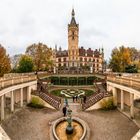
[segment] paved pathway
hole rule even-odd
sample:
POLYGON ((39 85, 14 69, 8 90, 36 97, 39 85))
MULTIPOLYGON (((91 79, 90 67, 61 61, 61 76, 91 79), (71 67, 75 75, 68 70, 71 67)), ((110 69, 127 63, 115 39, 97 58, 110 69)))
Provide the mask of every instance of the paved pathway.
MULTIPOLYGON (((119 112, 117 110, 113 111, 96 111, 82 112, 78 103, 70 103, 70 107, 73 111, 73 116, 76 116, 86 121, 90 128, 91 136, 90 140, 130 140, 133 135, 138 131, 138 128, 134 123, 119 112)), ((8 119, 2 123, 2 126, 5 130, 12 140, 49 140, 49 129, 52 121, 63 116, 62 112, 61 111, 57 111, 50 109, 46 108, 40 110, 38 109, 25 108, 17 112, 9 119, 8 119)))

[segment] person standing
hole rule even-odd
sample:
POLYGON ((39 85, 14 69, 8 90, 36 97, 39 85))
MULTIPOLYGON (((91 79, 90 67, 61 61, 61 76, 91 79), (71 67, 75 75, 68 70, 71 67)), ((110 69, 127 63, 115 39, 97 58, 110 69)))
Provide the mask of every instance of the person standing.
POLYGON ((73 98, 73 104, 75 100, 75 99, 74 95, 73 98))
POLYGON ((86 96, 84 94, 84 103, 86 103, 86 96))
POLYGON ((76 94, 76 98, 75 96, 76 99, 76 103, 77 102, 78 96, 76 94))
POLYGON ((64 105, 63 110, 64 118, 66 116, 67 110, 66 105, 65 107, 64 105))

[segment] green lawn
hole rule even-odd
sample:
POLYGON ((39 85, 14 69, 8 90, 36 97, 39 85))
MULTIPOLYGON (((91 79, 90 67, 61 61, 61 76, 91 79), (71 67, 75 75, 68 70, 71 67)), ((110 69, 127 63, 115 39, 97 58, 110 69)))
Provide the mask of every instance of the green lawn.
MULTIPOLYGON (((51 91, 51 95, 52 93, 53 95, 61 97, 65 97, 65 95, 62 95, 61 92, 63 89, 59 89, 61 90, 55 90, 51 91)), ((83 89, 79 89, 84 91, 86 96, 89 96, 95 93, 93 90, 83 89)))

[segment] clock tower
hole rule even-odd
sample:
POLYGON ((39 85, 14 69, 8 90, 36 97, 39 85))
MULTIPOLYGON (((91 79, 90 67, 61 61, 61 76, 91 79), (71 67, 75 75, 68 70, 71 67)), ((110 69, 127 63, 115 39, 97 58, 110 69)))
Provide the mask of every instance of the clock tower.
POLYGON ((72 16, 70 24, 68 24, 68 51, 69 63, 69 67, 77 67, 78 65, 79 57, 78 59, 79 55, 78 43, 79 41, 79 24, 77 24, 75 18, 75 13, 73 8, 72 11, 72 16))

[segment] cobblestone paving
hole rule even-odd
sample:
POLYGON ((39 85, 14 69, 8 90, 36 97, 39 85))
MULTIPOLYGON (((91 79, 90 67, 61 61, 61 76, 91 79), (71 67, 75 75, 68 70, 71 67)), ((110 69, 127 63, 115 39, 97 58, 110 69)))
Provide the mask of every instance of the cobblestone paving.
MULTIPOLYGON (((12 117, 2 122, 2 126, 7 133, 11 138, 13 140, 49 140, 49 129, 52 121, 63 116, 62 112, 60 111, 56 111, 47 108, 39 110, 40 109, 38 109, 25 108, 21 110, 12 115, 12 117)), ((84 112, 80 111, 80 109, 79 105, 75 104, 70 104, 70 106, 73 111, 73 116, 76 116, 86 121, 90 128, 91 136, 90 140, 130 140, 134 134, 138 131, 138 127, 130 120, 116 110, 117 111, 94 111, 84 112)))

